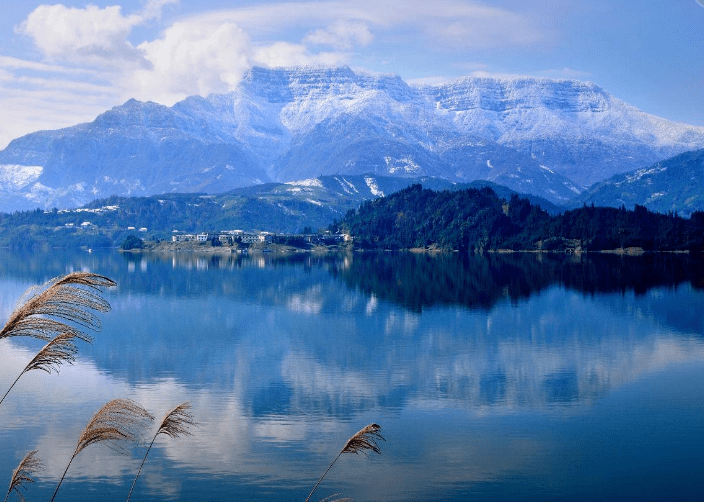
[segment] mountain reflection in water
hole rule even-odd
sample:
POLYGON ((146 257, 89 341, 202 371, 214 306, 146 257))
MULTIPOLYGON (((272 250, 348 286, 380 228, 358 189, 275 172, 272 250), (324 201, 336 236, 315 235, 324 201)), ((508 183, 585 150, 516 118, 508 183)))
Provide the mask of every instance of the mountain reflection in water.
MULTIPOLYGON (((461 500, 480 496, 489 484, 499 500, 513 495, 601 498, 614 486, 593 481, 627 464, 642 469, 643 492, 671 486, 653 473, 645 460, 660 454, 675 466, 692 461, 690 454, 666 449, 661 436, 646 437, 652 426, 702 446, 704 431, 692 425, 702 402, 687 368, 699 375, 704 364, 704 274, 701 260, 684 255, 653 256, 493 254, 481 256, 389 254, 262 256, 175 254, 53 253, 30 258, 0 253, 0 319, 6 319, 24 288, 73 270, 92 270, 116 280, 118 287, 106 295, 114 310, 101 317, 105 326, 92 345, 81 345, 77 364, 57 376, 29 375, 0 407, 0 450, 14 452, 0 463, 1 473, 14 469, 16 444, 41 450, 50 469, 44 476, 54 480, 80 429, 94 409, 112 397, 131 397, 158 415, 180 401, 191 400, 199 426, 194 437, 164 445, 154 461, 162 468, 145 477, 145 490, 155 499, 193 500, 200 485, 188 475, 212 476, 214 500, 231 500, 247 486, 261 498, 284 499, 303 495, 346 437, 369 421, 381 421, 387 440, 381 458, 359 459, 337 467, 341 476, 325 481, 329 488, 363 500, 394 499, 461 500), (603 454, 604 445, 590 436, 596 429, 629 456, 585 464, 603 454), (629 427, 646 424, 636 446, 627 447, 617 433, 628 418, 629 427), (665 423, 650 423, 677 411, 682 418, 665 423), (182 472, 182 483, 173 483, 174 463, 182 472), (372 483, 357 480, 361 471, 372 483), (679 401, 670 402, 675 388, 679 401)), ((76 463, 74 479, 100 479, 98 456, 111 466, 111 485, 120 485, 133 469, 132 462, 97 451, 76 463)), ((1 342, 0 388, 5 389, 30 357, 33 345, 21 339, 1 342)), ((672 477, 692 491, 703 484, 683 474, 672 477)))

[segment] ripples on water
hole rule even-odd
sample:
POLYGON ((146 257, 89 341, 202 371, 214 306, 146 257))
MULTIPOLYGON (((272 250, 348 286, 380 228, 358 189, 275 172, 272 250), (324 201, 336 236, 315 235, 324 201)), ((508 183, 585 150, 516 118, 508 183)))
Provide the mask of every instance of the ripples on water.
MULTIPOLYGON (((672 255, 571 257, 522 255, 464 257, 386 254, 286 258, 218 256, 54 253, 44 256, 0 255, 0 319, 6 319, 25 288, 73 270, 89 270, 112 277, 119 286, 106 295, 112 306, 93 345, 81 345, 77 364, 62 368, 60 376, 34 372, 25 375, 0 408, 0 480, 8 479, 22 456, 35 447, 47 466, 27 493, 29 500, 49 498, 87 421, 102 404, 116 397, 131 397, 159 417, 179 402, 191 401, 198 426, 191 437, 158 439, 132 496, 136 500, 302 500, 350 435, 370 421, 383 425, 382 456, 341 458, 315 494, 321 498, 336 493, 359 500, 627 500, 699 499, 704 490, 702 458, 704 393, 699 383, 704 375, 704 274, 701 260, 672 255)), ((56 500, 119 500, 125 498, 144 449, 123 457, 100 445, 88 448, 76 458, 56 500)), ((0 388, 5 390, 42 343, 18 339, 0 342, 0 388)))

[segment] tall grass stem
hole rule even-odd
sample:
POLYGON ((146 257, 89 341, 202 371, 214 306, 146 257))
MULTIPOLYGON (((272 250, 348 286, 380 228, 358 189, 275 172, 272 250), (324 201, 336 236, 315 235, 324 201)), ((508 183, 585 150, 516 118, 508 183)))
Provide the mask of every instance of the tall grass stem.
POLYGON ((176 438, 182 435, 191 435, 188 427, 196 424, 190 412, 190 403, 186 402, 177 406, 166 414, 155 434, 152 439, 142 461, 127 498, 127 502, 129 502, 139 476, 149 453, 158 435, 163 434, 176 438))
POLYGON ((385 440, 380 433, 381 427, 374 423, 368 425, 349 438, 345 445, 318 480, 304 502, 308 502, 322 481, 325 476, 343 453, 357 453, 361 452, 366 454, 366 450, 370 450, 379 455, 381 452, 377 442, 378 439, 385 440))
POLYGON ((72 364, 75 360, 75 355, 77 352, 77 348, 74 343, 75 333, 62 333, 56 337, 44 346, 26 366, 18 376, 0 400, 0 405, 15 385, 24 374, 32 370, 39 369, 50 373, 55 370, 58 373, 60 365, 64 363, 72 364))

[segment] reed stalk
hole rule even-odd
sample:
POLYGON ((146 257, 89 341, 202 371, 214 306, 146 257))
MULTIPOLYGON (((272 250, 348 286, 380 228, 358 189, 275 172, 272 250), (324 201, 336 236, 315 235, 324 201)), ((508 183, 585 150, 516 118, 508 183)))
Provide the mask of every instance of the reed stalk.
POLYGON ((374 423, 368 425, 349 438, 345 445, 318 480, 304 502, 308 502, 315 491, 325 476, 343 453, 351 453, 358 454, 360 451, 366 455, 366 450, 370 450, 379 455, 381 452, 377 442, 378 439, 385 440, 380 433, 381 427, 374 423))
POLYGON ((34 483, 34 480, 31 476, 43 467, 42 461, 36 456, 38 450, 33 450, 26 454, 24 458, 20 462, 18 466, 13 472, 9 488, 3 502, 7 502, 10 493, 14 490, 17 494, 21 502, 25 502, 25 498, 20 489, 27 487, 23 486, 28 483, 34 483))
POLYGON ((115 446, 120 441, 137 442, 141 435, 141 431, 154 417, 139 405, 128 399, 116 399, 107 403, 94 414, 79 438, 77 445, 61 478, 52 496, 51 501, 55 499, 57 493, 74 458, 89 445, 104 442, 108 442, 115 446))
POLYGON ((74 343, 75 334, 71 333, 62 333, 45 345, 27 365, 17 377, 9 388, 0 400, 0 405, 18 381, 20 377, 29 371, 37 369, 43 370, 50 374, 53 371, 59 372, 59 366, 64 363, 72 364, 75 360, 75 355, 77 352, 77 348, 74 343))
POLYGON ((138 478, 148 455, 158 435, 163 434, 173 438, 177 438, 182 435, 192 435, 188 428, 190 426, 194 426, 195 422, 190 412, 191 405, 187 401, 177 406, 172 410, 166 414, 152 440, 145 454, 136 476, 134 480, 127 498, 127 502, 129 502, 138 478))

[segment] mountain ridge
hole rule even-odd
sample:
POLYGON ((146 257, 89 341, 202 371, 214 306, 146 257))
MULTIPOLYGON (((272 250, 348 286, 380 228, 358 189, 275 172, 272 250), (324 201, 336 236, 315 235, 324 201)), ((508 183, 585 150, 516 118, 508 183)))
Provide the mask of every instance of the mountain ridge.
POLYGON ((644 168, 616 175, 592 186, 575 200, 576 203, 616 207, 624 206, 629 209, 633 208, 636 204, 644 206, 650 210, 662 213, 675 212, 683 216, 689 216, 695 211, 704 210, 704 149, 686 152, 644 168))
POLYGON ((635 109, 591 82, 520 77, 507 78, 463 77, 438 85, 410 85, 397 76, 356 72, 347 67, 325 68, 251 69, 233 92, 205 97, 191 96, 169 107, 155 103, 130 100, 99 115, 93 122, 54 131, 39 131, 14 140, 0 154, 0 211, 35 208, 74 207, 110 195, 150 195, 165 192, 218 192, 261 183, 309 179, 320 175, 372 173, 376 175, 441 177, 454 182, 468 182, 480 177, 518 191, 542 196, 554 203, 565 203, 593 182, 648 165, 684 151, 704 147, 704 128, 670 122, 635 109))

